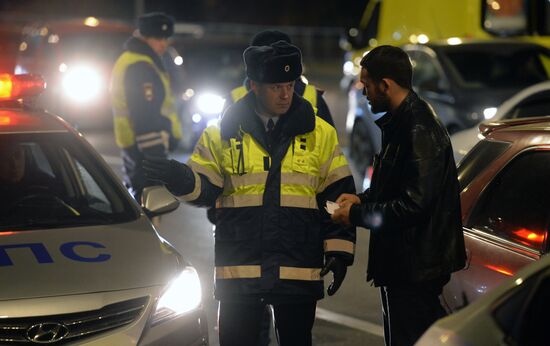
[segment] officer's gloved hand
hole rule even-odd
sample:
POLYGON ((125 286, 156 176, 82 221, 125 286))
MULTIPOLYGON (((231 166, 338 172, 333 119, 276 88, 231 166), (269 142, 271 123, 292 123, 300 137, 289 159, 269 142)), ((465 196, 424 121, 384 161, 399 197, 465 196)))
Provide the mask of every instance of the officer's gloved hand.
POLYGON ((175 160, 171 160, 161 157, 147 156, 142 162, 143 169, 146 177, 150 180, 165 184, 169 191, 177 195, 182 195, 186 193, 187 187, 189 184, 188 178, 193 176, 191 169, 185 165, 175 160))
POLYGON ((320 273, 322 277, 326 275, 331 270, 333 274, 333 280, 330 284, 327 290, 327 294, 330 296, 334 295, 340 287, 346 275, 347 271, 347 267, 343 260, 336 256, 327 256, 325 260, 325 265, 322 269, 320 273))

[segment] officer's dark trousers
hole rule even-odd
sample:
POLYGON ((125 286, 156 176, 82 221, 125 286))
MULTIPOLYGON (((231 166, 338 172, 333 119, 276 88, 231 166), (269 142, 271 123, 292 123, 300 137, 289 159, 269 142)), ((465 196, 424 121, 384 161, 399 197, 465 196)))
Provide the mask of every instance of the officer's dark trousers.
POLYGON ((428 282, 401 286, 381 286, 381 295, 384 325, 384 337, 386 346, 412 346, 429 327, 438 319, 447 315, 439 300, 439 296, 445 283, 450 279, 447 275, 446 277, 428 282))
MULTIPOLYGON (((266 304, 258 302, 241 302, 221 301, 219 308, 218 322, 220 346, 257 346, 260 341, 261 324, 264 319, 265 308, 266 304)), ((305 303, 279 304, 273 304, 275 320, 275 326, 279 341, 280 346, 312 346, 312 340, 311 331, 315 317, 316 301, 305 303)))

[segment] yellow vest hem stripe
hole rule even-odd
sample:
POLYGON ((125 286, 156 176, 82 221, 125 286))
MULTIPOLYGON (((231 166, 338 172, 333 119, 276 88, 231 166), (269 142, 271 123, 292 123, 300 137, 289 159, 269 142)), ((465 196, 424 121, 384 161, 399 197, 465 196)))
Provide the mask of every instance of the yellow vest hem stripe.
POLYGON ((325 252, 345 252, 350 254, 353 255, 355 251, 355 245, 353 242, 345 240, 339 239, 328 239, 324 241, 324 248, 325 252))
POLYGON ((280 279, 287 280, 291 280, 314 281, 320 281, 321 279, 320 274, 321 268, 308 268, 292 267, 288 267, 280 266, 280 279))
POLYGON ((242 207, 263 206, 263 194, 259 195, 240 195, 222 196, 218 198, 217 208, 237 208, 242 207))
POLYGON ((215 268, 215 274, 217 279, 233 279, 256 278, 261 278, 261 265, 243 265, 241 266, 223 266, 215 268))

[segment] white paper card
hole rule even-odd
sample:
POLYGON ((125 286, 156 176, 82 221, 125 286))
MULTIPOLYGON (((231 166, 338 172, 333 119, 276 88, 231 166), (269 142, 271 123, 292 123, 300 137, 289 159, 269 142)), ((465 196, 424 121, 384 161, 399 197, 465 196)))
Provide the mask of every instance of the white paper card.
POLYGON ((333 214, 335 210, 339 208, 339 205, 337 203, 330 201, 326 201, 326 204, 325 209, 329 214, 333 214))

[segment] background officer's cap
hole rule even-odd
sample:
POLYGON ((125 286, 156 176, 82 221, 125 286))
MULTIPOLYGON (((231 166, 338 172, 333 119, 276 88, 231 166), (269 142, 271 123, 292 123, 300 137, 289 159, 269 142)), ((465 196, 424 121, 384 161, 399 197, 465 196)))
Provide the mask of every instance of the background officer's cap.
POLYGON ((256 34, 252 39, 249 46, 261 46, 270 45, 276 42, 280 41, 284 41, 290 44, 292 43, 290 37, 285 33, 278 30, 265 30, 256 34))
POLYGON ((302 73, 301 53, 298 48, 284 41, 279 41, 267 46, 250 46, 244 52, 243 56, 245 64, 247 77, 254 81, 262 83, 282 83, 296 80, 302 73))
POLYGON ((142 15, 138 19, 138 28, 141 35, 145 37, 164 38, 168 38, 173 35, 174 31, 174 21, 172 17, 168 16, 163 13, 157 12, 153 12, 142 15))

